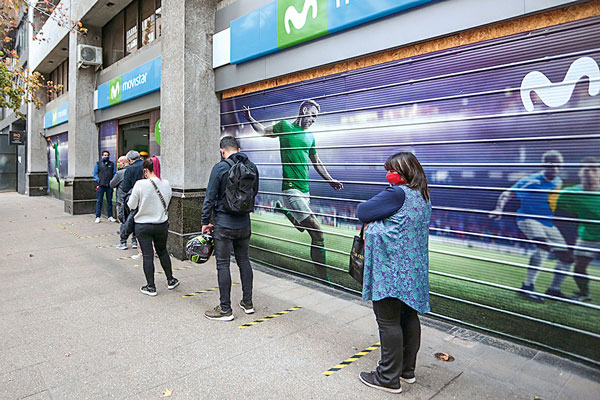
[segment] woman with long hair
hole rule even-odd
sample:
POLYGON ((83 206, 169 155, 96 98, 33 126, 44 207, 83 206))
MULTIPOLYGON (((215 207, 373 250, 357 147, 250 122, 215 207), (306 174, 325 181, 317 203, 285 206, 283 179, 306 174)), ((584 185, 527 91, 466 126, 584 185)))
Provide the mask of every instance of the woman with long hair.
POLYGON ((167 286, 170 291, 179 285, 179 281, 173 277, 171 261, 166 247, 168 234, 168 206, 171 198, 172 192, 169 182, 161 179, 156 175, 155 171, 159 171, 155 166, 159 159, 148 158, 143 163, 143 170, 145 179, 138 180, 135 184, 128 202, 129 208, 138 210, 134 217, 135 223, 135 233, 142 251, 143 267, 147 282, 146 286, 141 287, 141 292, 150 296, 156 296, 157 293, 154 280, 154 248, 167 278, 167 286))
POLYGON ((416 358, 420 345, 421 330, 418 314, 430 312, 428 271, 429 267, 428 248, 429 226, 431 214, 431 205, 426 175, 417 158, 411 152, 400 152, 389 157, 384 165, 387 172, 386 178, 390 184, 385 190, 358 206, 356 215, 364 223, 369 224, 365 230, 365 260, 363 290, 363 301, 372 300, 374 313, 377 321, 381 344, 381 361, 374 372, 360 372, 360 380, 368 386, 394 393, 401 393, 401 380, 407 383, 414 383, 416 358))

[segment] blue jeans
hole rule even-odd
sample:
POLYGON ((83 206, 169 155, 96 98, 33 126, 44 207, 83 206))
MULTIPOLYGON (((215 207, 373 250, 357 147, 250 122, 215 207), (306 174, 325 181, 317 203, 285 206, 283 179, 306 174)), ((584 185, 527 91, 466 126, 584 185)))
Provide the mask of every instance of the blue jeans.
POLYGON ((102 209, 104 195, 106 194, 107 208, 107 214, 109 217, 113 217, 112 201, 113 193, 113 189, 110 187, 99 186, 96 192, 97 197, 96 208, 96 217, 100 217, 102 209))

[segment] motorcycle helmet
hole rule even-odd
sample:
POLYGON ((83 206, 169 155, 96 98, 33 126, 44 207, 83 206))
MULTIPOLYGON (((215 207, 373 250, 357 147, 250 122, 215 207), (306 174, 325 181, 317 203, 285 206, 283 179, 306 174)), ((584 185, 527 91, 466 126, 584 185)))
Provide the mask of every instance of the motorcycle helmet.
POLYGON ((189 260, 195 263, 204 263, 208 261, 214 250, 214 240, 211 234, 207 233, 190 238, 186 245, 186 254, 189 260))

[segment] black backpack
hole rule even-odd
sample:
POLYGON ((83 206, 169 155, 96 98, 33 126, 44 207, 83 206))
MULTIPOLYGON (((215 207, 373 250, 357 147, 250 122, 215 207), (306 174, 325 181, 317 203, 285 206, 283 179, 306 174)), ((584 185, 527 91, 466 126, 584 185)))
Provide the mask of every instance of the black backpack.
POLYGON ((228 213, 241 215, 253 212, 255 200, 255 185, 258 180, 258 176, 255 170, 251 166, 251 162, 235 162, 229 159, 223 160, 231 166, 227 176, 223 200, 224 208, 228 213))

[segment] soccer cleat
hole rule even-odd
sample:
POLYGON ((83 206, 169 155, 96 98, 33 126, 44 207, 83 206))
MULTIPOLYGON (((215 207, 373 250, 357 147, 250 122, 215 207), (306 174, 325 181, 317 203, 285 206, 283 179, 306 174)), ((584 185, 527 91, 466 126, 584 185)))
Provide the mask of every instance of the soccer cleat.
POLYGON ((96 217, 94 222, 96 223, 96 224, 101 222, 101 221, 100 217, 96 217))
POLYGON ((280 213, 286 216, 288 219, 294 226, 297 229, 301 232, 304 232, 304 228, 300 227, 295 220, 293 216, 282 204, 279 200, 275 202, 274 210, 275 212, 280 213))
POLYGON ((577 291, 578 292, 574 292, 575 297, 572 298, 573 300, 581 302, 591 302, 592 299, 589 293, 587 294, 582 294, 581 292, 577 291))
POLYGON ((519 295, 524 298, 538 303, 542 303, 544 302, 544 298, 534 293, 534 286, 532 285, 526 285, 523 283, 521 288, 518 292, 519 295))
POLYGON ((240 308, 247 314, 253 314, 255 311, 253 307, 252 303, 247 303, 242 300, 239 304, 240 308))
POLYGON ((397 394, 402 392, 402 389, 399 383, 398 383, 397 387, 389 387, 381 385, 375 382, 375 376, 374 372, 361 372, 359 375, 360 381, 364 384, 370 387, 388 392, 397 394))
POLYGON ((113 222, 117 222, 117 221, 114 217, 110 216, 112 217, 108 217, 108 221, 113 222))
POLYGON ((118 249, 121 250, 127 250, 128 248, 126 243, 121 243, 115 247, 118 249))
POLYGON ((207 319, 213 320, 228 321, 232 321, 234 318, 231 310, 227 312, 223 311, 220 305, 211 310, 207 310, 204 314, 207 319))
POLYGON ((171 290, 177 287, 179 284, 180 283, 178 279, 174 278, 168 281, 168 289, 171 290))
POLYGON ((564 294, 559 290, 557 290, 549 288, 550 289, 547 289, 545 293, 546 295, 555 297, 563 299, 570 299, 570 297, 569 297, 564 294))
POLYGON ((147 285, 141 287, 140 290, 142 293, 151 296, 156 296, 157 294, 156 288, 155 287, 151 287, 147 285))

